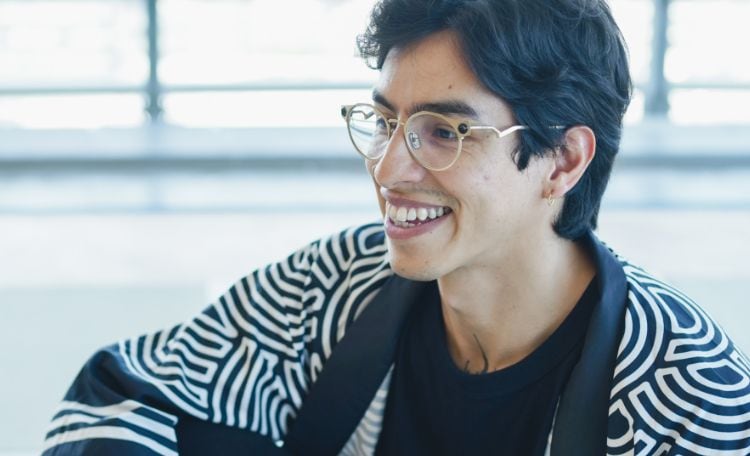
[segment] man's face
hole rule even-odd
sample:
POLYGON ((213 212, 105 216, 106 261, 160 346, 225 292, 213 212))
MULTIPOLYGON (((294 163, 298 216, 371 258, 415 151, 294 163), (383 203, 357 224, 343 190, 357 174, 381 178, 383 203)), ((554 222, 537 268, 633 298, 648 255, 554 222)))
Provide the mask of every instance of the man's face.
MULTIPOLYGON (((499 140, 494 134, 476 130, 464 140, 461 156, 452 167, 444 171, 429 171, 418 164, 410 155, 404 141, 403 126, 398 126, 382 159, 367 161, 368 169, 375 183, 381 209, 384 215, 391 265, 395 272, 405 277, 418 280, 432 280, 452 273, 481 268, 497 271, 516 266, 516 260, 551 230, 550 212, 544 201, 544 176, 550 169, 551 161, 533 159, 525 171, 519 171, 511 155, 517 144, 517 132, 499 140), (406 227, 387 215, 390 211, 411 210, 427 218, 419 217, 406 227), (444 216, 431 218, 442 211, 444 216)), ((376 89, 378 96, 375 105, 388 117, 405 121, 418 105, 458 101, 477 112, 472 125, 488 125, 503 129, 516 123, 511 111, 505 103, 483 87, 465 63, 451 32, 440 32, 404 49, 392 50, 385 60, 376 89)), ((447 114, 451 117, 468 118, 464 115, 447 114)))

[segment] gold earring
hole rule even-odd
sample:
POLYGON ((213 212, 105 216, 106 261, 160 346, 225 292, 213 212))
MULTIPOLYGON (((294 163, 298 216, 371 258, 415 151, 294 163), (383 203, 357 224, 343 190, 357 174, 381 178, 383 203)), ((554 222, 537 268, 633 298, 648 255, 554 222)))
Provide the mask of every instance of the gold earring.
POLYGON ((553 197, 553 193, 550 189, 550 191, 547 197, 547 203, 549 207, 551 207, 553 206, 555 202, 555 198, 553 197))

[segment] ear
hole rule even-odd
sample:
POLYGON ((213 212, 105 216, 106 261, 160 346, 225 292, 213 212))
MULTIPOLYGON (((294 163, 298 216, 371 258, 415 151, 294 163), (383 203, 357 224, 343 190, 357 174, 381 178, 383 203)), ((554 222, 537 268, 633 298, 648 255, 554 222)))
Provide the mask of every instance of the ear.
POLYGON ((596 145, 596 138, 594 132, 587 126, 580 125, 568 128, 565 133, 563 146, 555 150, 554 157, 554 165, 549 173, 543 198, 559 198, 564 196, 581 178, 595 155, 596 145))

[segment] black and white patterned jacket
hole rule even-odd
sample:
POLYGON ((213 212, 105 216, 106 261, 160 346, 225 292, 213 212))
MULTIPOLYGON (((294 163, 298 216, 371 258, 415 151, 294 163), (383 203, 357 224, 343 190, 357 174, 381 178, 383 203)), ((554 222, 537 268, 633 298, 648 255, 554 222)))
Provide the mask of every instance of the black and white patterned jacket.
MULTIPOLYGON (((123 341, 98 352, 86 363, 54 416, 45 441, 45 455, 92 454, 165 455, 254 453, 373 455, 381 427, 400 326, 417 292, 426 285, 396 277, 390 269, 381 225, 363 225, 311 244, 281 261, 247 275, 191 321, 163 331, 123 341)), ((586 239, 596 258, 602 299, 594 310, 580 359, 559 402, 548 451, 553 455, 720 455, 750 455, 750 362, 704 311, 683 294, 615 256, 591 234, 586 239)))

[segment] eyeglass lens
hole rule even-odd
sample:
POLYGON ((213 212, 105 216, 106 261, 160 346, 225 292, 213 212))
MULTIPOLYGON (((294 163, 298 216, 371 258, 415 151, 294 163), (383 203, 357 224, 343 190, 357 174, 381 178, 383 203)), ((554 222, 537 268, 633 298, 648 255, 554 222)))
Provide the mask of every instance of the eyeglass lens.
MULTIPOLYGON (((410 117, 405 126, 405 134, 406 144, 415 159, 424 166, 431 169, 443 169, 451 165, 455 161, 460 151, 461 144, 457 130, 444 119, 434 114, 423 112, 410 117)), ((366 105, 357 105, 352 108, 349 120, 349 134, 357 150, 366 157, 372 159, 377 159, 384 153, 391 133, 387 120, 374 109, 366 105)))
POLYGON ((350 137, 357 150, 366 157, 372 159, 378 158, 384 151, 389 138, 389 127, 386 119, 371 107, 366 105, 355 105, 350 112, 348 126, 350 137))

